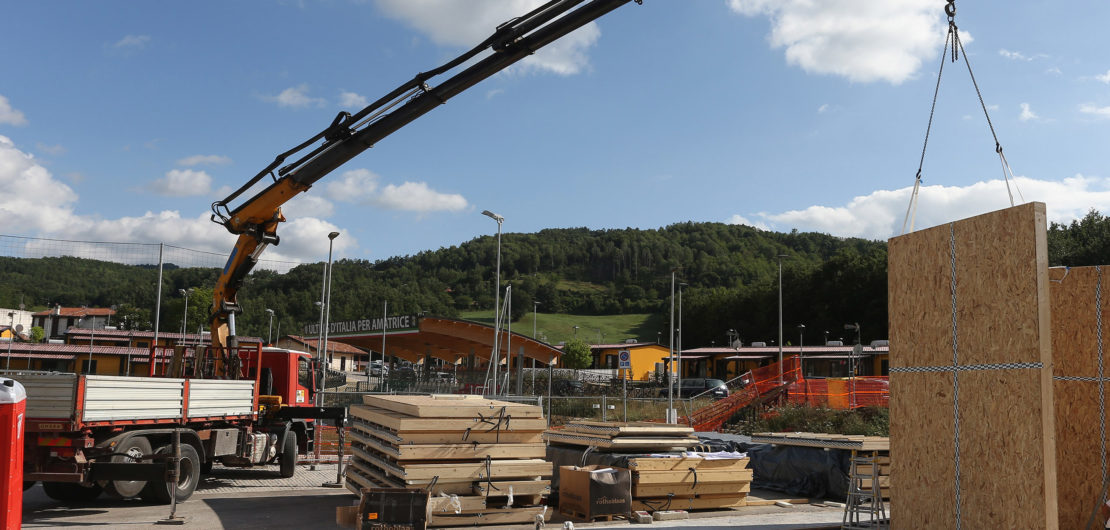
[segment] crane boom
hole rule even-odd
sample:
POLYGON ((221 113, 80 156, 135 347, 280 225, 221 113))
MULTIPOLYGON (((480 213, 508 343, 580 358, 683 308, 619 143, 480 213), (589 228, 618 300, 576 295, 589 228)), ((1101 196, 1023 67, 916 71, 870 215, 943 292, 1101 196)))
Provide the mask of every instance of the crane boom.
POLYGON ((237 362, 237 357, 228 353, 237 347, 235 317, 239 310, 237 292, 267 246, 281 242, 277 234, 278 223, 285 221, 280 207, 295 196, 306 191, 316 182, 389 135, 467 89, 570 33, 633 0, 551 0, 532 11, 499 25, 491 36, 474 48, 435 69, 421 73, 355 114, 340 112, 327 128, 294 148, 278 155, 274 161, 229 196, 212 204, 212 220, 222 225, 238 239, 217 281, 210 316, 211 338, 215 357, 213 367, 216 378, 239 372, 226 364, 237 362), (233 209, 229 205, 268 175, 274 180, 271 184, 233 209), (437 86, 429 86, 428 81, 468 62, 487 51, 491 52, 437 86), (307 150, 299 159, 279 168, 289 158, 307 150))

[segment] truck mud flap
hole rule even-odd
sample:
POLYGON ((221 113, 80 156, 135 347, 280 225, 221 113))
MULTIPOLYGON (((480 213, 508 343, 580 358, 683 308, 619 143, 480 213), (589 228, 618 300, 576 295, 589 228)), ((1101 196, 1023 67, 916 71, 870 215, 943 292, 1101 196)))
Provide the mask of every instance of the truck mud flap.
POLYGON ((121 462, 90 462, 89 481, 133 480, 138 481, 165 481, 169 467, 165 462, 151 463, 121 462))

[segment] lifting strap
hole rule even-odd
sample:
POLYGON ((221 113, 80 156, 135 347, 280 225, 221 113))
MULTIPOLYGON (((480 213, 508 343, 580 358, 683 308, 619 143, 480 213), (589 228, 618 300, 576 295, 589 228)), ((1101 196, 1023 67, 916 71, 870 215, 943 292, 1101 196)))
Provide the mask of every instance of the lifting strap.
POLYGON ((1011 168, 1005 156, 973 72, 954 20, 956 11, 955 0, 947 0, 944 10, 948 20, 948 29, 939 69, 927 127, 918 169, 916 173, 913 188, 902 228, 902 235, 913 231, 920 187, 922 180, 922 169, 940 87, 944 64, 948 55, 949 46, 951 42, 951 61, 956 62, 962 54, 987 123, 995 143, 995 151, 1000 159, 1003 177, 1011 207, 1015 204, 1011 187, 1011 180, 1013 180, 1013 188, 1017 191, 1022 204, 1026 201, 1018 188, 1011 168))

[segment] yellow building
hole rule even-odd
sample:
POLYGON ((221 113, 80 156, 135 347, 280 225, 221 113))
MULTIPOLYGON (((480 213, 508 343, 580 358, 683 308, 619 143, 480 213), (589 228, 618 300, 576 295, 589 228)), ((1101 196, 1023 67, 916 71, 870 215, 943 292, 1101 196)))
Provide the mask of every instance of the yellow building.
POLYGON ((618 370, 617 377, 623 378, 627 375, 630 380, 636 380, 645 381, 662 376, 666 369, 669 352, 667 347, 656 343, 646 342, 633 342, 629 343, 603 344, 590 345, 594 360, 593 368, 618 370), (619 355, 621 351, 629 351, 631 370, 619 370, 619 355), (658 372, 659 376, 654 375, 658 372))

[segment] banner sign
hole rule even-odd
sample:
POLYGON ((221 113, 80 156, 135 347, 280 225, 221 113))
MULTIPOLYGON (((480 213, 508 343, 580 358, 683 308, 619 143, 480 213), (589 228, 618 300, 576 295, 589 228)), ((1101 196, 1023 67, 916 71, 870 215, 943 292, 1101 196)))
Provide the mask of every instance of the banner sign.
MULTIPOLYGON (((382 333, 383 328, 388 332, 404 330, 414 330, 418 328, 419 315, 397 315, 384 318, 384 325, 381 317, 356 320, 329 322, 328 327, 328 336, 334 336, 382 333)), ((303 325, 305 337, 310 337, 318 335, 320 331, 319 323, 303 325)))

